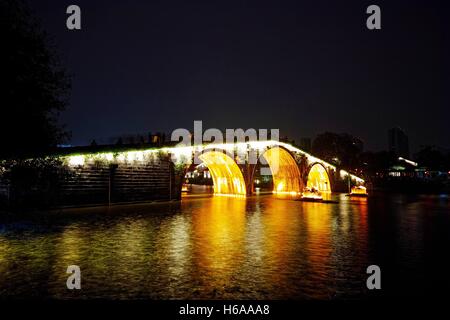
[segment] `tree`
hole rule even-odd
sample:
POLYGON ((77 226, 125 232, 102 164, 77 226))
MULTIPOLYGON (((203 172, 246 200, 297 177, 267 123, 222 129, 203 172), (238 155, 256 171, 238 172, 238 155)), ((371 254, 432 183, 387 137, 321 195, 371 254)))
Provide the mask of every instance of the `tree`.
POLYGON ((362 151, 363 141, 348 134, 339 134, 328 132, 320 134, 313 140, 312 150, 314 155, 327 161, 350 169, 356 168, 359 164, 359 157, 362 151))
POLYGON ((385 151, 378 152, 365 152, 360 155, 360 161, 366 177, 371 177, 375 176, 379 172, 383 172, 393 165, 397 163, 398 159, 393 152, 385 151))
POLYGON ((432 170, 448 170, 446 162, 446 158, 444 154, 437 148, 433 146, 425 146, 414 156, 419 165, 426 167, 432 170))
POLYGON ((58 115, 67 105, 66 97, 70 86, 70 81, 65 71, 60 65, 54 50, 48 43, 47 37, 22 1, 8 0, 0 0, 0 38, 2 42, 2 48, 0 52, 0 85, 1 89, 0 138, 0 158, 29 156, 46 152, 68 138, 68 134, 57 122, 58 115))

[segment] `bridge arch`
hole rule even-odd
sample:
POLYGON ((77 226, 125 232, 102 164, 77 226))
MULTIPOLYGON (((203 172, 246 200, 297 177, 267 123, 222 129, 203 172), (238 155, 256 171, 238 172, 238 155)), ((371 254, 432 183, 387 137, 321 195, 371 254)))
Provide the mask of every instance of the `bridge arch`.
POLYGON ((280 146, 275 146, 268 149, 261 155, 269 166, 272 174, 273 184, 273 193, 292 193, 299 194, 302 190, 302 181, 301 174, 296 161, 292 154, 286 149, 280 146))
POLYGON ((307 188, 313 188, 321 192, 331 192, 331 184, 330 179, 328 173, 326 169, 321 163, 317 162, 313 164, 312 164, 308 172, 307 183, 307 188))
POLYGON ((223 151, 211 150, 206 150, 201 154, 199 155, 199 159, 203 161, 210 171, 214 186, 214 194, 246 195, 247 193, 245 180, 241 170, 235 160, 223 151))

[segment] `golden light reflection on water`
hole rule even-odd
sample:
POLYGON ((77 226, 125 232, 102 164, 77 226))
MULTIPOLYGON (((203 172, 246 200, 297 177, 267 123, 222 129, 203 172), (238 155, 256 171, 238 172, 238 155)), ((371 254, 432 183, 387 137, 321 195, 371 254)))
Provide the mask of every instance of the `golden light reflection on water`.
POLYGON ((39 234, 35 237, 28 239, 28 233, 22 231, 22 235, 26 238, 23 240, 18 237, 13 237, 10 239, 1 235, 0 238, 0 270, 2 271, 0 275, 0 296, 4 296, 18 289, 20 293, 24 288, 29 290, 29 296, 37 297, 41 296, 41 291, 47 291, 40 289, 32 279, 37 276, 45 275, 45 279, 49 279, 49 261, 52 261, 52 253, 54 250, 54 244, 53 237, 45 237, 39 234))
MULTIPOLYGON (((330 260, 332 252, 334 248, 334 243, 332 243, 331 232, 332 207, 329 205, 324 205, 320 203, 303 203, 305 211, 304 221, 308 239, 305 243, 308 246, 305 248, 308 252, 306 256, 308 265, 315 266, 309 270, 311 277, 324 280, 330 276, 330 260)), ((330 292, 335 289, 327 283, 327 288, 323 288, 323 291, 330 292)), ((321 298, 328 298, 327 294, 323 292, 321 298)), ((318 286, 323 285, 323 281, 319 281, 318 286)))
POLYGON ((310 297, 328 298, 342 285, 335 281, 337 275, 348 276, 347 265, 366 257, 362 251, 367 250, 367 206, 350 202, 347 198, 337 204, 308 203, 269 196, 244 198, 220 197, 184 201, 178 206, 151 206, 134 209, 128 214, 107 213, 87 221, 80 219, 65 223, 61 227, 11 240, 0 236, 0 270, 9 277, 10 285, 0 276, 0 289, 17 290, 27 292, 26 282, 32 282, 35 286, 44 285, 46 294, 54 297, 67 298, 80 297, 65 290, 66 271, 67 265, 76 264, 82 268, 83 297, 107 297, 126 298, 139 297, 162 298, 269 298, 310 297), (28 261, 15 268, 11 267, 14 261, 28 261))
POLYGON ((213 275, 220 275, 220 280, 223 281, 230 277, 242 261, 240 260, 244 257, 243 250, 243 245, 245 234, 246 214, 245 216, 246 198, 213 197, 206 205, 202 205, 192 216, 193 239, 196 243, 194 250, 195 264, 211 276, 211 280, 218 279, 213 275))
POLYGON ((158 260, 158 264, 166 266, 166 271, 171 279, 181 279, 189 276, 190 267, 192 256, 192 233, 191 218, 184 215, 180 215, 170 219, 159 228, 158 236, 155 244, 158 251, 162 251, 157 256, 158 260))

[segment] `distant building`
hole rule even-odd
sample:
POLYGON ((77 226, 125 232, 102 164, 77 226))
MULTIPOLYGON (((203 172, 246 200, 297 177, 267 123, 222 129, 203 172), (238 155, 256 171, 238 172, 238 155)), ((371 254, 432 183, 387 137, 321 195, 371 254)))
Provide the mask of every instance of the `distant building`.
POLYGON ((393 128, 388 131, 388 150, 392 152, 397 156, 407 158, 409 158, 409 142, 408 137, 401 128, 397 127, 393 128))
POLYGON ((398 157, 398 158, 388 170, 388 175, 389 177, 400 178, 413 178, 417 176, 418 169, 418 165, 416 162, 406 159, 402 157, 398 157))

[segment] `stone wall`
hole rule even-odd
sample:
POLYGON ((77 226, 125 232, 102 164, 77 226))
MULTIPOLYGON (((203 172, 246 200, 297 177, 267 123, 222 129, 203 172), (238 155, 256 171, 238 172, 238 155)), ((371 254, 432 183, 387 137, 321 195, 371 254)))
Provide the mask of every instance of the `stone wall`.
POLYGON ((47 170, 43 173, 41 169, 35 169, 31 166, 21 167, 20 165, 12 166, 9 171, 0 175, 0 206, 14 208, 38 208, 91 205, 104 205, 116 203, 161 200, 171 200, 178 199, 181 194, 180 180, 172 163, 168 160, 155 157, 151 160, 143 162, 116 163, 98 162, 86 163, 80 166, 71 166, 62 163, 51 170, 47 170))

